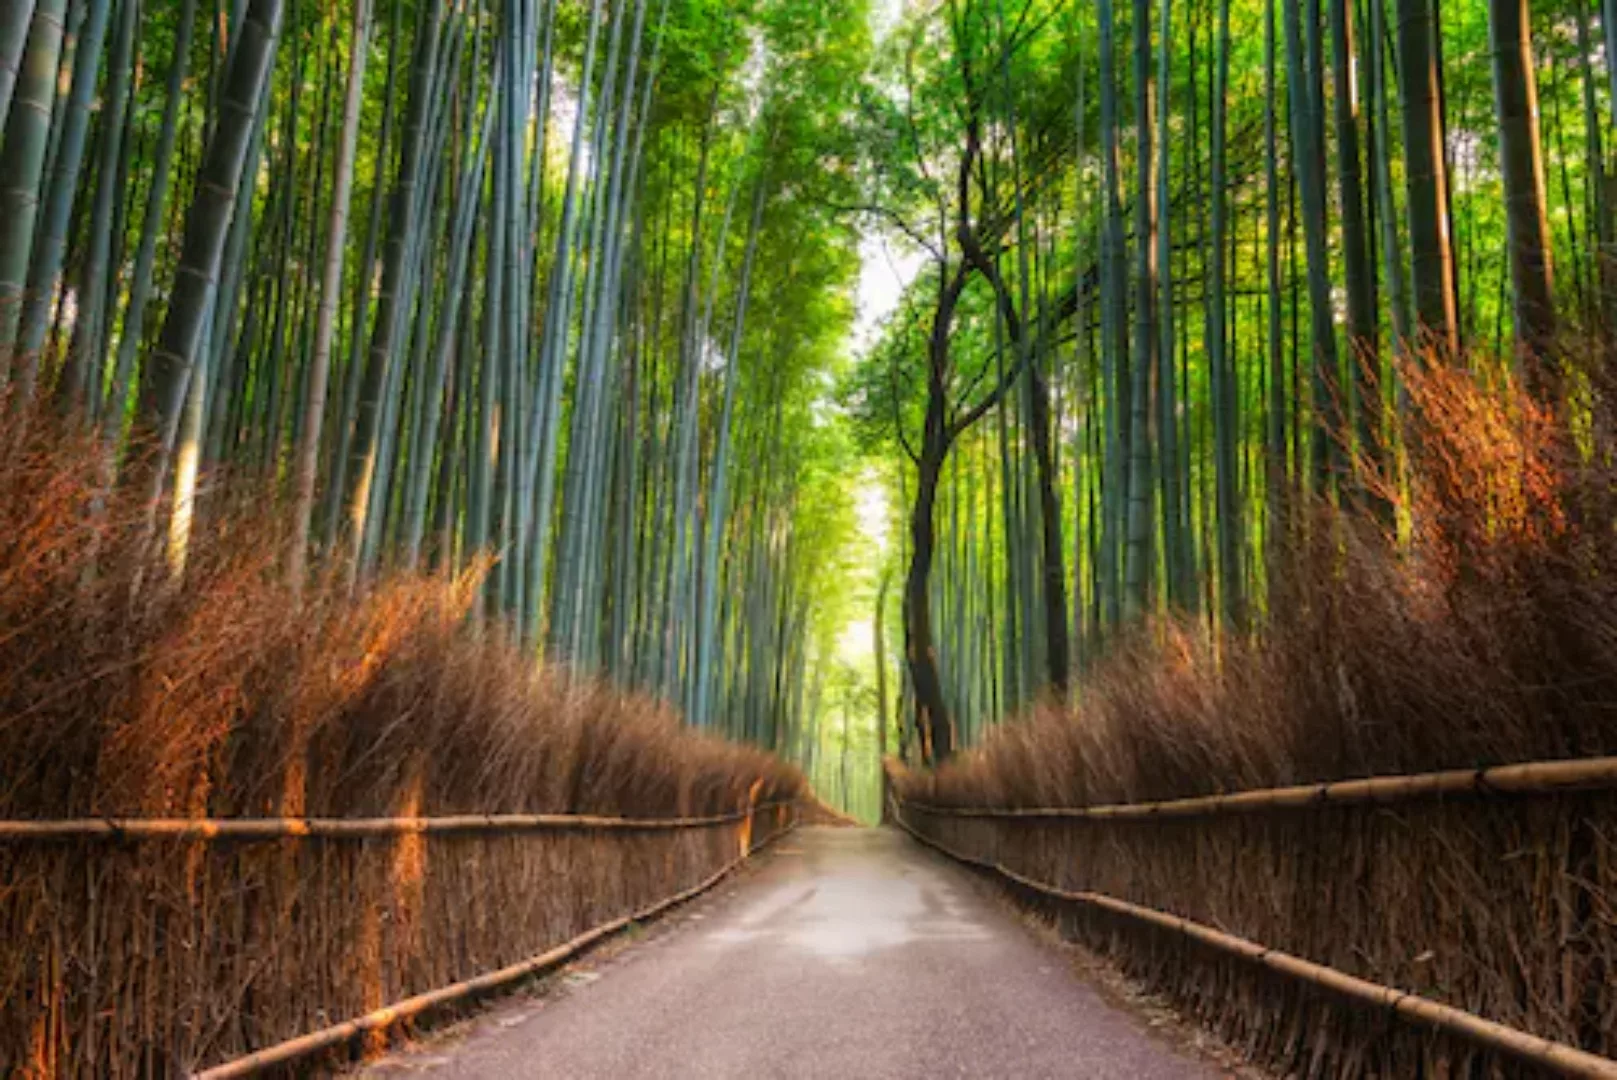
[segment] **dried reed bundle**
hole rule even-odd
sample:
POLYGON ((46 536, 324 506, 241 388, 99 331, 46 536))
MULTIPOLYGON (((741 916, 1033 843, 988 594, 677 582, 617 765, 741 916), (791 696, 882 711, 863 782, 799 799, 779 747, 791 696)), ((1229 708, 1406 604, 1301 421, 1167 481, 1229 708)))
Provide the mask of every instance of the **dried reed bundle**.
MULTIPOLYGON (((1401 986, 1500 1023, 1609 1057, 1617 1047, 1617 792, 1547 790, 1506 799, 1436 798, 1391 804, 1215 795, 1449 770, 1464 778, 1490 766, 1617 756, 1617 482, 1610 452, 1562 436, 1564 418, 1547 416, 1513 389, 1482 388, 1463 372, 1407 373, 1412 401, 1412 493, 1401 512, 1408 534, 1395 544, 1375 523, 1324 507, 1296 526, 1285 559, 1270 561, 1269 608, 1257 633, 1213 638, 1188 625, 1156 624, 1119 646, 1072 709, 1049 704, 994 731, 982 746, 931 774, 895 770, 893 785, 918 829, 945 846, 1072 892, 1095 892, 1193 920, 1380 984, 1401 986), (960 815, 961 808, 1095 808, 1171 802, 1185 815, 1128 810, 1020 817, 960 815)), ((1518 1075, 1483 1052, 1324 995, 1103 911, 1061 912, 1064 923, 1260 1058, 1305 1075, 1518 1075)))
MULTIPOLYGON (((235 506, 201 521, 183 579, 173 580, 146 541, 144 509, 101 485, 100 447, 74 428, 38 417, 0 427, 0 819, 36 820, 80 818, 419 818, 495 814, 655 818, 716 817, 797 797, 801 777, 766 754, 694 734, 656 702, 568 679, 501 644, 468 636, 462 615, 476 580, 393 579, 352 600, 341 588, 314 587, 295 604, 282 583, 275 515, 235 506)), ((513 963, 691 887, 786 823, 771 814, 680 830, 411 831, 362 839, 315 836, 246 844, 185 836, 115 843, 96 837, 0 843, 0 1075, 148 1077, 186 1072, 513 963)))

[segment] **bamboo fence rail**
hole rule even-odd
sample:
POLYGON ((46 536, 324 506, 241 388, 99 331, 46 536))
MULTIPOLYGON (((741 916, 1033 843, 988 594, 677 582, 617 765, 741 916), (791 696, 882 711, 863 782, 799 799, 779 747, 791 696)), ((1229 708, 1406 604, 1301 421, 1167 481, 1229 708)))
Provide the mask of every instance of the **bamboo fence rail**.
POLYGON ((134 840, 153 839, 265 841, 298 837, 347 839, 416 834, 566 830, 656 831, 707 827, 733 823, 752 815, 785 806, 788 802, 773 802, 721 815, 675 818, 629 818, 589 815, 551 814, 458 815, 433 817, 357 818, 158 819, 148 818, 89 818, 54 820, 0 820, 0 843, 76 839, 134 840))
POLYGON ((346 1033, 374 1031, 561 962, 632 922, 647 919, 709 886, 800 818, 798 800, 737 794, 731 810, 680 817, 624 817, 587 814, 495 814, 353 818, 112 818, 0 821, 0 926, 20 947, 0 954, 0 1076, 19 1067, 62 1077, 183 1075, 223 1063, 289 1060, 341 1042, 346 1033))
POLYGON ((1191 817, 1274 809, 1390 803, 1442 796, 1504 794, 1541 794, 1581 790, 1617 788, 1617 756, 1564 761, 1547 761, 1409 775, 1375 777, 1162 801, 1076 807, 945 807, 916 802, 905 802, 916 810, 940 816, 993 818, 1134 820, 1191 817))
MULTIPOLYGON (((500 969, 403 1000, 345 1022, 292 1039, 193 1074, 193 1080, 226 1080, 253 1075, 276 1065, 294 1061, 348 1041, 363 1033, 381 1030, 434 1008, 487 992, 558 965, 634 923, 647 921, 711 889, 750 857, 797 827, 795 820, 696 885, 631 914, 601 924, 548 951, 500 969)), ((783 806, 787 803, 773 803, 770 807, 783 806)))
MULTIPOLYGON (((1588 1080, 1617 1080, 1617 1061, 1519 1030, 1409 992, 1374 983, 1193 921, 1097 892, 1067 890, 1027 877, 996 861, 962 853, 924 834, 904 819, 905 802, 895 796, 894 820, 916 840, 963 864, 989 871, 1020 887, 1060 901, 1091 907, 1185 936, 1218 951, 1251 962, 1295 980, 1369 1006, 1388 1009, 1395 1014, 1556 1074, 1588 1080)), ((1516 786, 1508 791, 1561 790, 1554 788, 1516 786)), ((1449 773, 1407 778, 1415 781, 1458 775, 1449 773)), ((1540 766, 1514 766, 1518 778, 1523 770, 1540 766)), ((1270 802, 1255 805, 1302 805, 1270 802)), ((1545 763, 1563 767, 1578 763, 1545 763)), ((993 816, 1056 816, 1002 814, 993 816)), ((1359 786, 1375 781, 1352 781, 1359 786)), ((1433 789, 1421 786, 1419 794, 1433 789)), ((1617 759, 1598 759, 1609 764, 1617 759)))

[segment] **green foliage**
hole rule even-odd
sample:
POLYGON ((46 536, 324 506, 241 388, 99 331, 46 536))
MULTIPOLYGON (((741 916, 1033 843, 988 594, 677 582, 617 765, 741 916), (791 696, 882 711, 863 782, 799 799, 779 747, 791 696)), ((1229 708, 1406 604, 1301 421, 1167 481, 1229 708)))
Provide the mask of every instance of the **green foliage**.
MULTIPOLYGON (((1265 69, 1268 0, 1230 0, 1226 245, 1211 250, 1211 135, 1218 0, 1171 0, 1171 40, 1158 39, 1165 0, 1118 6, 1046 0, 951 0, 903 5, 878 40, 870 0, 475 0, 379 4, 367 43, 350 205, 332 192, 353 8, 286 4, 263 98, 225 108, 236 27, 198 4, 169 156, 160 150, 184 5, 143 7, 124 116, 100 48, 83 160, 73 177, 32 176, 72 110, 12 112, 0 165, 25 180, 8 199, 69 211, 60 270, 40 259, 50 324, 36 362, 43 389, 94 419, 124 459, 189 405, 200 516, 221 515, 239 483, 290 490, 301 434, 319 431, 310 563, 363 578, 397 563, 458 571, 490 551, 496 559, 482 622, 585 670, 689 704, 715 694, 712 722, 731 734, 807 753, 841 688, 812 698, 848 624, 868 622, 879 570, 901 568, 934 374, 950 434, 934 510, 938 552, 928 586, 945 686, 966 738, 1044 689, 1059 590, 1071 596, 1075 659, 1086 663, 1127 632, 1125 606, 1218 631, 1227 596, 1270 605, 1268 555, 1302 499, 1357 497, 1352 480, 1318 476, 1308 463, 1332 439, 1396 491, 1401 442, 1392 331, 1409 318, 1411 221, 1391 0, 1351 0, 1377 334, 1384 355, 1371 358, 1389 424, 1379 440, 1351 420, 1367 413, 1338 312, 1326 312, 1347 421, 1338 433, 1316 393, 1302 209, 1290 147, 1305 133, 1324 152, 1323 276, 1345 278, 1330 47, 1322 51, 1319 102, 1293 116, 1286 102, 1300 73, 1265 69), (878 236, 922 263, 873 348, 849 356, 861 242, 878 236), (210 199, 209 154, 226 139, 243 154, 240 199, 206 206, 220 265, 180 268, 185 223, 210 199), (304 406, 321 304, 335 306, 330 395, 315 417, 304 406), (858 510, 875 483, 890 513, 887 567, 875 568, 858 510), (1135 109, 1135 28, 1143 37, 1166 131, 1135 109), (319 284, 333 210, 346 212, 335 298, 319 284), (1166 148, 1166 201, 1152 215, 1136 166, 1166 148), (199 341, 195 365, 162 359, 159 336, 171 319, 199 341), (1115 116, 1117 203, 1106 206, 1101 116, 1115 116), (941 350, 931 341, 940 296, 965 265, 941 350), (717 656, 702 656, 692 624, 705 603, 715 612, 717 656), (95 227, 103 157, 117 171, 110 222, 95 227), (1376 59, 1391 78, 1385 126, 1369 92, 1376 59), (1172 236, 1159 266, 1140 258, 1156 221, 1172 236), (1100 83, 1102 12, 1110 16, 1112 85, 1100 83), (1208 370, 1221 311, 1229 381, 1208 370), (731 338, 737 342, 734 416, 724 432, 731 338), (749 303, 737 328, 749 239, 754 243, 749 303), (1176 339, 1151 346, 1141 334, 1172 324, 1176 339), (756 237, 747 226, 755 192, 766 207, 756 237), (1272 163, 1280 217, 1266 222, 1272 163), (1233 509, 1215 491, 1235 471, 1233 509), (1394 312, 1391 270, 1406 278, 1394 312)), ((1531 9, 1556 304, 1579 336, 1609 341, 1613 144, 1607 31, 1587 4, 1542 0, 1531 9)), ((1437 4, 1461 333, 1469 350, 1507 357, 1514 327, 1486 3, 1437 4)), ((0 251, 11 290, 33 269, 33 228, 15 227, 0 251)), ((903 694, 899 587, 890 596, 891 700, 903 694)), ((67 49, 29 92, 65 94, 79 58, 67 49)), ((190 498, 183 464, 163 458, 156 489, 190 498)))
MULTIPOLYGON (((1397 49, 1398 13, 1387 1, 1381 41, 1372 32, 1378 0, 1350 0, 1360 147, 1380 355, 1368 358, 1386 426, 1366 434, 1343 296, 1326 295, 1340 365, 1330 375, 1345 410, 1340 433, 1310 393, 1312 360, 1302 208, 1296 197, 1288 94, 1298 78, 1281 60, 1266 100, 1265 0, 1231 0, 1225 186, 1229 218, 1224 250, 1209 248, 1213 71, 1220 0, 1173 0, 1171 40, 1157 34, 1164 0, 1114 10, 1114 85, 1101 85, 1099 8, 1042 0, 953 0, 905 7, 859 90, 861 219, 890 243, 922 257, 922 265, 875 346, 845 373, 838 388, 861 452, 880 460, 892 503, 908 507, 927 397, 928 336, 941 282, 962 257, 954 235, 966 212, 1014 292, 1026 264, 1037 363, 1051 377, 1065 546, 1060 575, 1074 600, 1075 656, 1087 664, 1129 630, 1115 615, 1123 511, 1109 508, 1129 491, 1130 373, 1140 330, 1138 248, 1153 240, 1125 227, 1121 351, 1114 357, 1105 330, 1101 113, 1110 94, 1117 118, 1121 215, 1131 219, 1143 196, 1134 179, 1147 131, 1135 109, 1134 20, 1148 16, 1152 98, 1167 94, 1168 201, 1154 211, 1172 230, 1173 246, 1143 295, 1172 304, 1175 460, 1167 461, 1153 373, 1144 463, 1151 467, 1144 616, 1169 616, 1210 634, 1227 629, 1218 612, 1227 593, 1244 593, 1256 619, 1273 599, 1268 567, 1287 501, 1358 499, 1361 484, 1399 498, 1403 429, 1395 340, 1388 267, 1402 267, 1402 304, 1409 305, 1410 228, 1397 49), (1215 501, 1218 398, 1204 331, 1216 306, 1224 312, 1236 501, 1225 511, 1215 501), (974 113, 982 118, 984 158, 962 211, 953 175, 974 113), (1310 468, 1314 443, 1341 445, 1365 473, 1326 482, 1310 468), (1277 124, 1279 230, 1265 226, 1265 121, 1277 124), (1387 130, 1371 105, 1372 52, 1390 81, 1387 130), (1218 535, 1235 532, 1235 578, 1219 566, 1218 535), (1276 308, 1268 303, 1267 251, 1274 245, 1276 308), (1222 294, 1210 293, 1213 260, 1226 266, 1222 294), (1192 594, 1170 597, 1167 583, 1182 571, 1192 594), (1378 163, 1390 178, 1389 202, 1373 187, 1378 163), (1270 316, 1278 319, 1280 353, 1269 350, 1270 316), (1168 546, 1174 527, 1189 537, 1185 552, 1168 546), (1281 440, 1270 438, 1275 401, 1281 440)), ((1036 696, 1047 578, 1033 556, 1041 531, 1031 398, 1017 391, 954 451, 934 515, 941 543, 931 585, 938 634, 960 640, 939 642, 953 709, 995 718, 1036 696)), ((1613 311, 1596 254, 1613 214, 1610 59, 1603 55, 1598 6, 1543 0, 1530 8, 1557 308, 1579 335, 1608 335, 1613 311)), ((1453 252, 1462 343, 1483 370, 1512 350, 1512 302, 1487 3, 1433 4, 1439 36, 1453 252)), ((950 385, 977 387, 1011 350, 989 288, 970 283, 948 340, 950 385)), ((1325 160, 1324 275, 1340 294, 1345 277, 1330 32, 1322 21, 1318 144, 1325 160)), ((1288 0, 1271 5, 1279 29, 1288 0)))

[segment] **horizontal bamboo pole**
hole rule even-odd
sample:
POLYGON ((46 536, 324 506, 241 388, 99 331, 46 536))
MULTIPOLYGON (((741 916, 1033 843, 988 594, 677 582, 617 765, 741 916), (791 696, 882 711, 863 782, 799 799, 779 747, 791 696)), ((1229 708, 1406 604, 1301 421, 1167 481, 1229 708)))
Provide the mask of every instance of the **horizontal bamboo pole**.
POLYGON ((390 818, 244 818, 220 819, 87 818, 56 820, 0 820, 0 843, 76 839, 133 840, 158 839, 264 841, 298 837, 350 839, 411 834, 580 830, 654 831, 708 827, 732 823, 753 814, 791 804, 789 799, 720 815, 663 819, 554 814, 502 814, 390 818))
POLYGON ((902 803, 894 818, 912 837, 957 861, 989 870, 1024 888, 1063 901, 1098 908, 1191 938, 1215 949, 1255 963, 1296 980, 1370 1006, 1386 1008, 1405 1019, 1426 1024, 1478 1046, 1497 1051, 1560 1075, 1588 1080, 1617 1080, 1617 1062, 1570 1046, 1524 1032, 1414 994, 1358 978, 1339 971, 1193 921, 1096 892, 1072 892, 1023 876, 1002 864, 961 853, 919 832, 903 818, 902 803))
POLYGON ((646 921, 692 899, 716 885, 750 857, 797 827, 796 821, 725 865, 716 873, 691 888, 634 913, 597 926, 552 949, 528 959, 476 977, 406 999, 345 1022, 289 1040, 193 1074, 191 1080, 225 1080, 253 1075, 273 1066, 297 1060, 348 1041, 365 1032, 380 1030, 439 1006, 493 990, 565 962, 600 941, 638 922, 646 921))
POLYGON ((1617 756, 1565 761, 1550 761, 1399 776, 1385 776, 1161 801, 1080 807, 1009 808, 1003 807, 942 807, 907 801, 912 809, 938 816, 989 818, 1130 820, 1192 817, 1275 809, 1364 804, 1386 804, 1440 796, 1502 794, 1546 794, 1566 791, 1617 788, 1617 756))

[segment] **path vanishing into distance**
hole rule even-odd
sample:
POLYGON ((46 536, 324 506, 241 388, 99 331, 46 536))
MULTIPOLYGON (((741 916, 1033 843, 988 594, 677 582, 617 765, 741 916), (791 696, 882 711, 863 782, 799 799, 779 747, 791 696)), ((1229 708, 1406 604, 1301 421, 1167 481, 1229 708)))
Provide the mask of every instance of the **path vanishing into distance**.
POLYGON ((563 977, 573 989, 506 1003, 455 1033, 368 1069, 368 1078, 567 1078, 571 1080, 645 1080, 672 1077, 729 1078, 1082 1078, 1086 1080, 1187 1080, 1219 1076, 1218 1070, 1183 1056, 1132 1013, 1110 1004, 1074 974, 1065 956, 1042 942, 958 868, 892 830, 804 828, 780 840, 750 871, 674 918, 676 924, 631 947, 593 973, 563 977))

